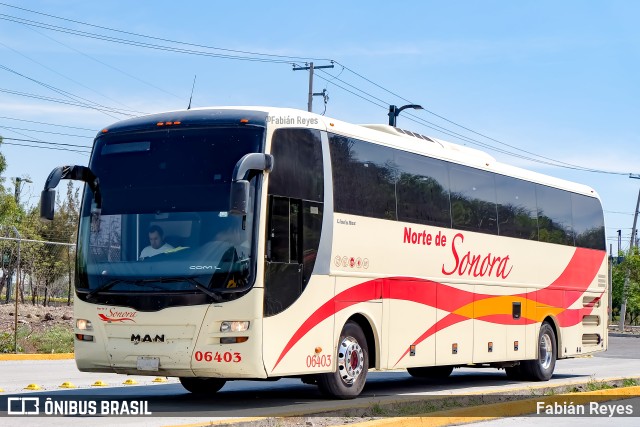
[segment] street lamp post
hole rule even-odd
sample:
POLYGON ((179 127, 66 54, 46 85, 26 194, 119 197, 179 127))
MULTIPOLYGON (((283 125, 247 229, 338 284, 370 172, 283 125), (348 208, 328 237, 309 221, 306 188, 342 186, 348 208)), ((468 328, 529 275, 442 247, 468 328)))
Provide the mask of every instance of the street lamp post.
POLYGON ((409 104, 398 108, 398 107, 394 105, 390 105, 388 114, 389 118, 389 125, 395 127, 396 125, 397 116, 399 115, 401 111, 408 108, 417 109, 423 109, 423 107, 419 105, 415 104, 409 104))

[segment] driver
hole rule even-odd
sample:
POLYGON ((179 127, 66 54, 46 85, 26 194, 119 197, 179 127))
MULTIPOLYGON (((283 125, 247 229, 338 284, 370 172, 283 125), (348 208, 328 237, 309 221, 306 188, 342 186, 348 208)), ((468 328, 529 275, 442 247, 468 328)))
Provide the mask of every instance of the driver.
POLYGON ((144 258, 151 257, 156 255, 161 254, 174 249, 174 247, 164 242, 164 234, 162 228, 156 225, 152 225, 149 229, 148 233, 150 245, 146 247, 141 251, 140 258, 144 258))

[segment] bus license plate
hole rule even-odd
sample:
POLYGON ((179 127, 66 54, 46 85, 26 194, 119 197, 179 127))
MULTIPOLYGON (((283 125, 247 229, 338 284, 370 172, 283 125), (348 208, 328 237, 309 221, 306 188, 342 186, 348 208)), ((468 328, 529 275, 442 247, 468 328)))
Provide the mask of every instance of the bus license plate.
POLYGON ((146 371, 159 371, 159 357, 149 357, 139 356, 137 359, 137 370, 146 371))

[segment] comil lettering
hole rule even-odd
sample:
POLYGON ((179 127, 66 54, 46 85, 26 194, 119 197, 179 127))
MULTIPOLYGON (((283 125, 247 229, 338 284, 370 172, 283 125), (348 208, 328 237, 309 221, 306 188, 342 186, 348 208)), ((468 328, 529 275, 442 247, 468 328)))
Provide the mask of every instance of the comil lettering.
POLYGON ((493 275, 497 278, 506 279, 512 271, 513 267, 509 265, 509 256, 495 256, 490 253, 483 256, 482 254, 473 254, 468 250, 461 258, 455 243, 463 244, 465 238, 460 232, 454 236, 451 244, 452 254, 456 263, 449 271, 443 263, 442 269, 442 273, 446 275, 451 275, 456 274, 460 276, 487 277, 493 275))

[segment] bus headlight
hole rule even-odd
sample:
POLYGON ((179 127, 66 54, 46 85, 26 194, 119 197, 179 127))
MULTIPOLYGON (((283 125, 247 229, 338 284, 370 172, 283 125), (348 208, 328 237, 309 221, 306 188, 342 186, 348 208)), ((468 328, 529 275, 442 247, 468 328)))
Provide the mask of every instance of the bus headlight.
POLYGON ((220 332, 241 332, 246 331, 249 327, 250 321, 223 321, 220 328, 220 332))
POLYGON ((77 329, 82 330, 91 330, 93 329, 91 321, 84 319, 77 319, 76 321, 76 325, 77 329))

